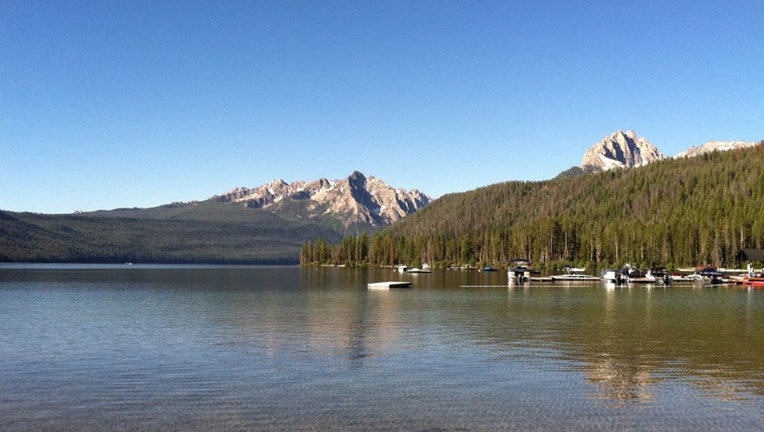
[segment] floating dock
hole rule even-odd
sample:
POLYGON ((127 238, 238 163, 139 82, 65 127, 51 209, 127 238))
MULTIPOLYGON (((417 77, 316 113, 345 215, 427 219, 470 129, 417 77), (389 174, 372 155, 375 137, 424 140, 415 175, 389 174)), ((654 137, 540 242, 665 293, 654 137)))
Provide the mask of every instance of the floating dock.
POLYGON ((386 281, 384 282, 380 282, 368 283, 367 287, 370 289, 380 289, 401 288, 410 288, 413 282, 407 281, 386 281))

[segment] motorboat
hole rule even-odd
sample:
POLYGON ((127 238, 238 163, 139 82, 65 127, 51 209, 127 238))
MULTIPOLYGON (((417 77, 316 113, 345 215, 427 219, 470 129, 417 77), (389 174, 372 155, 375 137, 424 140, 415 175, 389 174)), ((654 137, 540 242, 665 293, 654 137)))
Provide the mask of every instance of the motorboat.
POLYGON ((621 269, 605 269, 601 271, 600 278, 603 283, 604 282, 616 285, 620 285, 626 282, 626 278, 624 278, 621 269))
POLYGON ((424 263, 421 268, 416 267, 407 269, 405 273, 419 273, 417 274, 426 273, 431 273, 431 269, 427 263, 424 263))
POLYGON ((671 276, 668 271, 665 267, 652 267, 647 273, 655 278, 656 278, 656 282, 666 285, 670 284, 672 280, 671 276))
POLYGON ((621 271, 622 275, 629 284, 668 284, 671 280, 665 267, 653 267, 647 271, 643 271, 637 267, 627 263, 621 271))
POLYGON ((745 278, 744 276, 742 283, 743 285, 747 285, 751 287, 762 288, 764 288, 764 277, 760 276, 746 276, 745 278))
POLYGON ((713 285, 725 283, 724 274, 719 271, 716 267, 710 266, 701 266, 696 268, 695 273, 696 276, 695 281, 704 284, 709 284, 713 285))
POLYGON ((518 259, 520 260, 513 260, 508 268, 507 272, 508 278, 508 284, 512 284, 528 282, 535 271, 530 269, 530 261, 526 260, 518 259))
POLYGON ((565 266, 566 274, 559 275, 555 275, 551 276, 553 281, 598 281, 602 279, 596 276, 584 274, 582 273, 587 269, 583 268, 578 268, 565 266))

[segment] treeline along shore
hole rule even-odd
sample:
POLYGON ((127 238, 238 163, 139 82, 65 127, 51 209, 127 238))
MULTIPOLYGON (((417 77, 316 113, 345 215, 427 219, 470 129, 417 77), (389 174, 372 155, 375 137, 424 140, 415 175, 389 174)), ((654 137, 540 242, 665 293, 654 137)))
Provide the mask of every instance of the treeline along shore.
POLYGON ((552 268, 571 263, 600 268, 630 263, 645 267, 660 265, 672 268, 705 264, 723 266, 739 265, 735 257, 742 248, 764 248, 764 144, 752 148, 707 154, 689 159, 668 159, 637 168, 562 175, 552 180, 535 182, 515 181, 492 185, 468 192, 443 196, 418 212, 378 232, 348 236, 338 243, 320 239, 302 244, 300 259, 301 265, 367 265, 376 266, 429 264, 436 267, 460 264, 504 266, 512 259, 524 258, 540 268, 552 268))

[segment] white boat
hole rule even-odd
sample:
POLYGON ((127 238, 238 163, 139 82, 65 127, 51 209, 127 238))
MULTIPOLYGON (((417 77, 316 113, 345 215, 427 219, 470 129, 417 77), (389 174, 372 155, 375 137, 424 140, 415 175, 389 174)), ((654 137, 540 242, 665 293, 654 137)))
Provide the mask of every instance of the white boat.
POLYGON ((725 283, 724 275, 715 268, 709 267, 701 269, 699 268, 694 275, 694 282, 697 282, 708 285, 713 285, 725 283))
POLYGON ((558 275, 554 275, 551 277, 553 281, 598 281, 602 279, 596 276, 584 274, 582 273, 586 270, 585 268, 565 267, 567 274, 558 275))
POLYGON ((512 260, 514 265, 510 265, 507 271, 508 279, 508 284, 512 285, 513 284, 528 282, 530 279, 533 272, 534 271, 529 268, 530 262, 526 260, 512 260))
POLYGON ((675 273, 670 276, 671 280, 674 282, 693 282, 697 281, 696 276, 699 278, 700 277, 694 274, 685 274, 675 273))
POLYGON ((648 271, 645 275, 636 277, 628 277, 626 281, 630 284, 654 284, 659 282, 659 279, 652 275, 648 271))
POLYGON ((644 283, 648 284, 656 282, 656 278, 649 273, 643 271, 637 267, 627 263, 621 270, 622 276, 624 276, 626 280, 629 284, 635 284, 644 283))
POLYGON ((700 284, 710 284, 712 285, 724 283, 726 282, 723 274, 713 267, 708 267, 703 266, 693 269, 680 269, 680 273, 674 274, 670 276, 670 279, 675 282, 688 282, 700 284))
POLYGON ((616 285, 620 285, 626 281, 622 274, 620 269, 606 269, 602 271, 600 277, 601 281, 612 284, 616 285))
POLYGON ((649 270, 641 276, 631 276, 627 279, 629 283, 636 283, 659 284, 669 284, 672 280, 668 273, 664 267, 654 267, 649 270))
POLYGON ((421 268, 414 267, 407 270, 406 269, 406 273, 431 273, 430 266, 426 263, 424 264, 423 264, 421 268))

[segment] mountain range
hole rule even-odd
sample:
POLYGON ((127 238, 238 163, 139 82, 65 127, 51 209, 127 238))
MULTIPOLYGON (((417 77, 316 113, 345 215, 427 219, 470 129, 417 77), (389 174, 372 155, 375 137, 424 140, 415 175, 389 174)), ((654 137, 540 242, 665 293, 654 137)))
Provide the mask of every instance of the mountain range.
MULTIPOLYGON (((239 187, 201 201, 169 204, 152 208, 130 208, 63 215, 49 215, 0 211, 0 261, 117 262, 121 261, 168 262, 295 263, 302 245, 317 238, 336 243, 346 236, 363 232, 372 233, 428 206, 432 199, 420 191, 396 188, 377 178, 356 171, 344 179, 285 182, 279 179, 258 187, 239 187)), ((648 165, 668 158, 647 140, 630 130, 625 132, 619 130, 595 144, 586 151, 581 165, 566 172, 566 176, 648 165)), ((690 148, 676 157, 682 159, 709 153, 753 146, 755 143, 735 141, 726 142, 710 141, 702 146, 690 148)), ((497 201, 494 207, 505 205, 497 201)))
MULTIPOLYGON (((589 172, 606 171, 611 169, 643 166, 656 161, 668 158, 644 137, 639 137, 634 130, 618 130, 592 146, 585 153, 580 167, 584 171, 589 172)), ((694 157, 717 151, 726 151, 751 147, 758 144, 754 142, 736 141, 709 141, 698 147, 694 146, 689 149, 678 154, 676 158, 694 157)))
POLYGON ((202 201, 169 204, 151 208, 129 208, 62 215, 49 215, 0 211, 0 261, 90 262, 254 263, 288 264, 297 262, 300 248, 304 242, 318 238, 334 243, 350 233, 372 232, 426 206, 432 199, 419 191, 394 188, 383 181, 356 171, 345 179, 287 183, 279 179, 255 188, 238 188, 202 201))
POLYGON ((392 187, 380 179, 355 171, 348 178, 337 180, 328 180, 324 178, 310 182, 298 181, 287 183, 282 180, 275 180, 265 185, 251 189, 246 187, 236 188, 224 194, 211 198, 217 202, 239 204, 252 209, 260 209, 287 217, 315 220, 323 219, 341 225, 345 231, 363 229, 371 230, 394 223, 403 217, 420 209, 430 202, 431 198, 415 189, 410 191, 392 187))
MULTIPOLYGON (((633 155, 630 160, 640 164, 639 168, 602 170, 594 173, 560 176, 546 181, 511 181, 490 185, 466 192, 445 195, 419 211, 371 235, 367 242, 345 240, 328 251, 312 245, 304 247, 301 256, 302 263, 368 263, 375 266, 396 265, 420 266, 423 262, 435 267, 462 265, 503 267, 513 259, 530 260, 536 268, 560 271, 566 264, 593 269, 619 268, 628 262, 643 268, 662 266, 672 268, 702 265, 741 266, 738 253, 744 248, 764 248, 764 212, 760 211, 764 193, 764 146, 760 144, 732 151, 712 151, 716 146, 709 145, 701 157, 663 158, 647 163, 633 155)), ((614 141, 631 146, 609 152, 625 160, 629 150, 635 154, 640 144, 633 134, 617 134, 614 141)))

